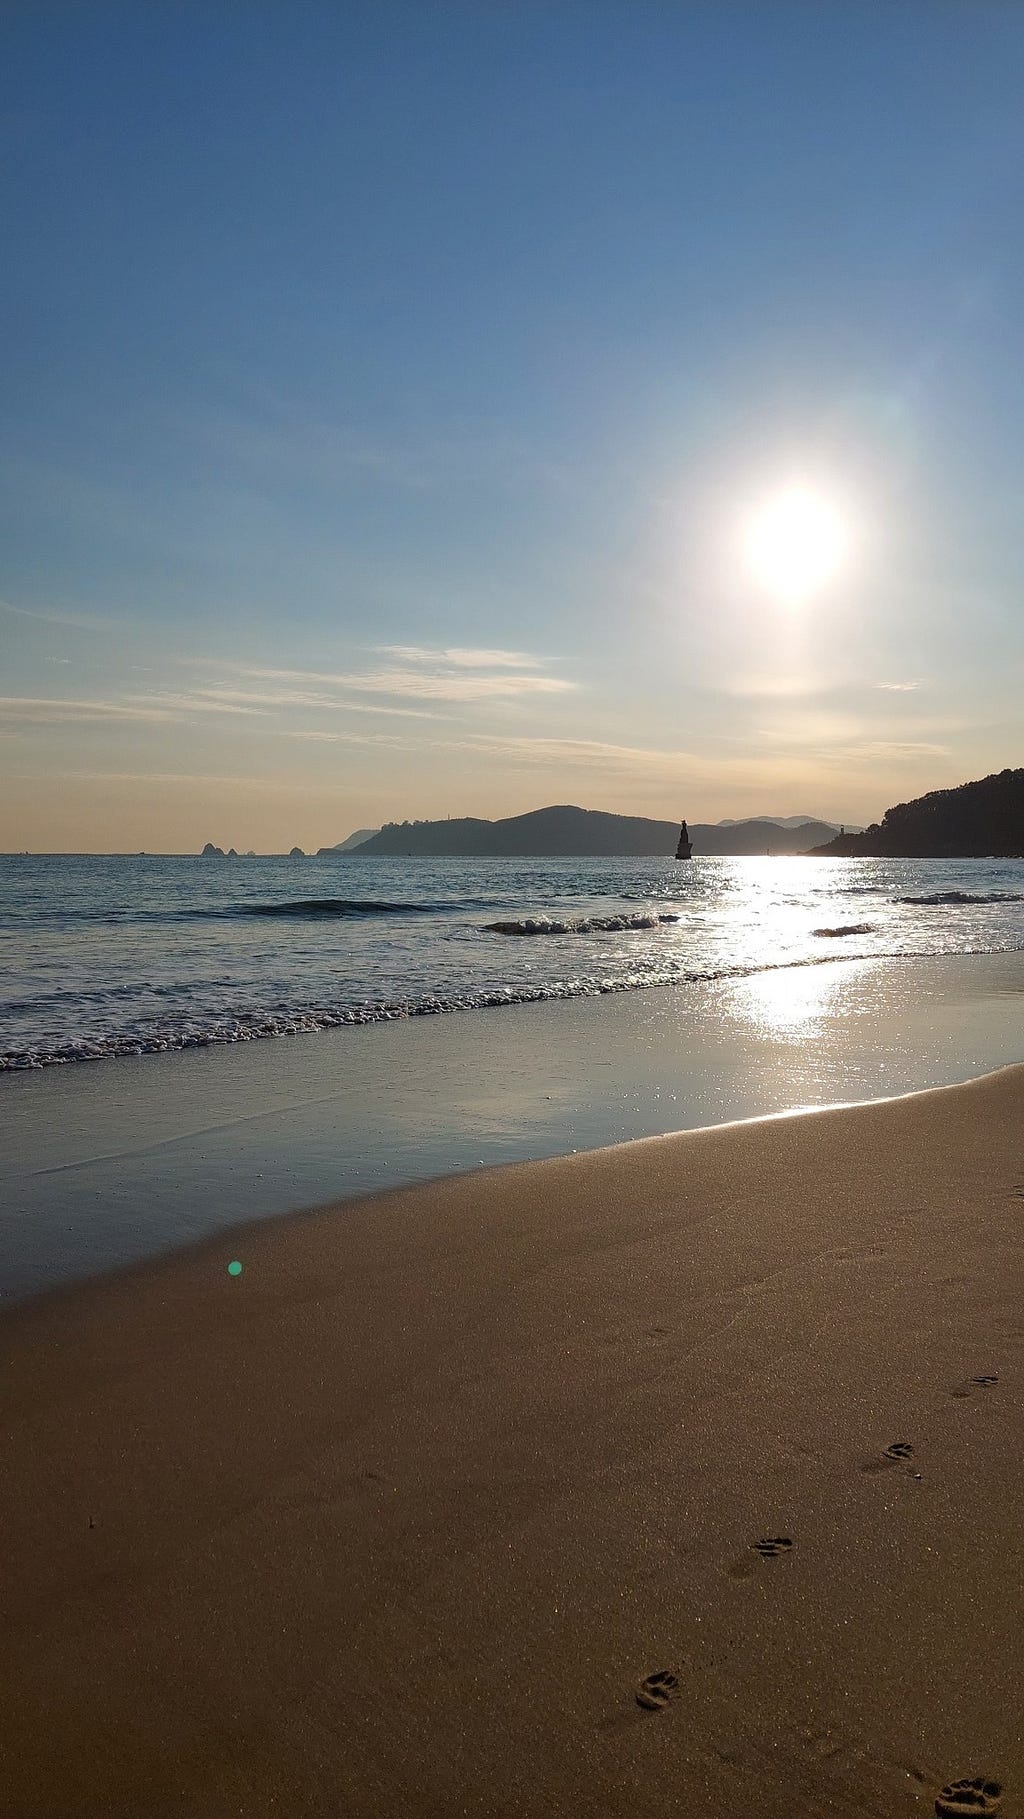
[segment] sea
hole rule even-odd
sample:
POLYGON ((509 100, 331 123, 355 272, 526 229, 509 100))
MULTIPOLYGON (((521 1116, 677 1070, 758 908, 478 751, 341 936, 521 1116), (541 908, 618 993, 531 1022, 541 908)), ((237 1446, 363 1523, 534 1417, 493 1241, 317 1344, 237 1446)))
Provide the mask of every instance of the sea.
POLYGON ((728 978, 853 958, 999 953, 1024 950, 1024 861, 901 861, 783 857, 674 859, 418 859, 361 857, 356 853, 318 858, 0 855, 0 1071, 34 1069, 269 1039, 383 1021, 728 978))

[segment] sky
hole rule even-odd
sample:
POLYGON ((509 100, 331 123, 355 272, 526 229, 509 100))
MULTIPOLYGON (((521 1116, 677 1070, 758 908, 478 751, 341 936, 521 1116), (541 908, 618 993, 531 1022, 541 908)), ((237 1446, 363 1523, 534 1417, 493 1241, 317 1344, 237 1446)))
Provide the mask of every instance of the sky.
POLYGON ((391 819, 513 814, 554 802, 698 822, 776 812, 867 823, 892 803, 1021 762, 1024 355, 1024 8, 1014 0, 747 0, 398 0, 5 3, 0 174, 0 849, 194 852, 206 841, 263 851, 323 845, 391 819), (800 593, 751 563, 751 525, 796 488, 842 530, 831 571, 800 593))

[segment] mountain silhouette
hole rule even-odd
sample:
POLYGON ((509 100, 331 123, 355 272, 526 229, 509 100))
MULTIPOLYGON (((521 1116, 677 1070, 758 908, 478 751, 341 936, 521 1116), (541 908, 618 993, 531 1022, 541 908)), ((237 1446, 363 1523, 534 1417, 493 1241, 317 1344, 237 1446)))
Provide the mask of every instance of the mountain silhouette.
POLYGON ((866 856, 926 858, 1024 857, 1024 769, 1007 769, 947 790, 935 791, 887 810, 881 823, 872 824, 860 833, 841 835, 811 850, 822 856, 866 856))
MULTIPOLYGON (((566 857, 617 856, 651 857, 675 855, 680 823, 612 814, 561 804, 497 821, 476 818, 390 823, 355 849, 359 857, 383 856, 566 857)), ((727 826, 691 824, 689 830, 695 856, 801 852, 834 831, 833 825, 810 820, 792 829, 758 819, 727 826)))

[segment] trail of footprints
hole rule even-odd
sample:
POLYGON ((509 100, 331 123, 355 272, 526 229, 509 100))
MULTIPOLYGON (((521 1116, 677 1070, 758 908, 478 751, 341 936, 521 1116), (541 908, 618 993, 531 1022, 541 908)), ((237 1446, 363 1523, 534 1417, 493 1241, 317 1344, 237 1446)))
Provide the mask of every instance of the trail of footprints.
MULTIPOLYGON (((937 1819, 996 1819, 1001 1809, 1002 1786, 999 1782, 982 1776, 960 1778, 945 1785, 936 1797, 934 1809, 937 1819)), ((667 1669, 659 1669, 645 1676, 635 1688, 635 1703, 646 1712, 663 1711, 679 1693, 679 1676, 667 1669)), ((862 1469, 868 1472, 883 1471, 890 1467, 903 1466, 920 1482, 922 1473, 914 1469, 914 1445, 906 1439, 890 1442, 881 1457, 867 1461, 862 1469)), ((763 1537, 751 1545, 751 1551, 765 1561, 791 1555, 794 1545, 792 1538, 785 1536, 763 1537)), ((949 1394, 962 1399, 998 1383, 998 1372, 976 1375, 965 1383, 955 1385, 949 1394)), ((732 1576, 745 1578, 757 1570, 747 1555, 729 1569, 732 1576)))

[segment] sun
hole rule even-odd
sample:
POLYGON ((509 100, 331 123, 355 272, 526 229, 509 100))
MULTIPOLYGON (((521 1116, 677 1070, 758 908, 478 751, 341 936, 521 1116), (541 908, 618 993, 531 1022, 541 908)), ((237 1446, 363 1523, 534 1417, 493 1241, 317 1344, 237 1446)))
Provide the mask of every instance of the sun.
POLYGON ((744 538, 744 551, 749 568, 761 585, 781 600, 796 603, 808 600, 831 582, 842 569, 849 548, 849 532, 842 513, 826 496, 805 485, 791 485, 765 501, 746 522, 744 538))

